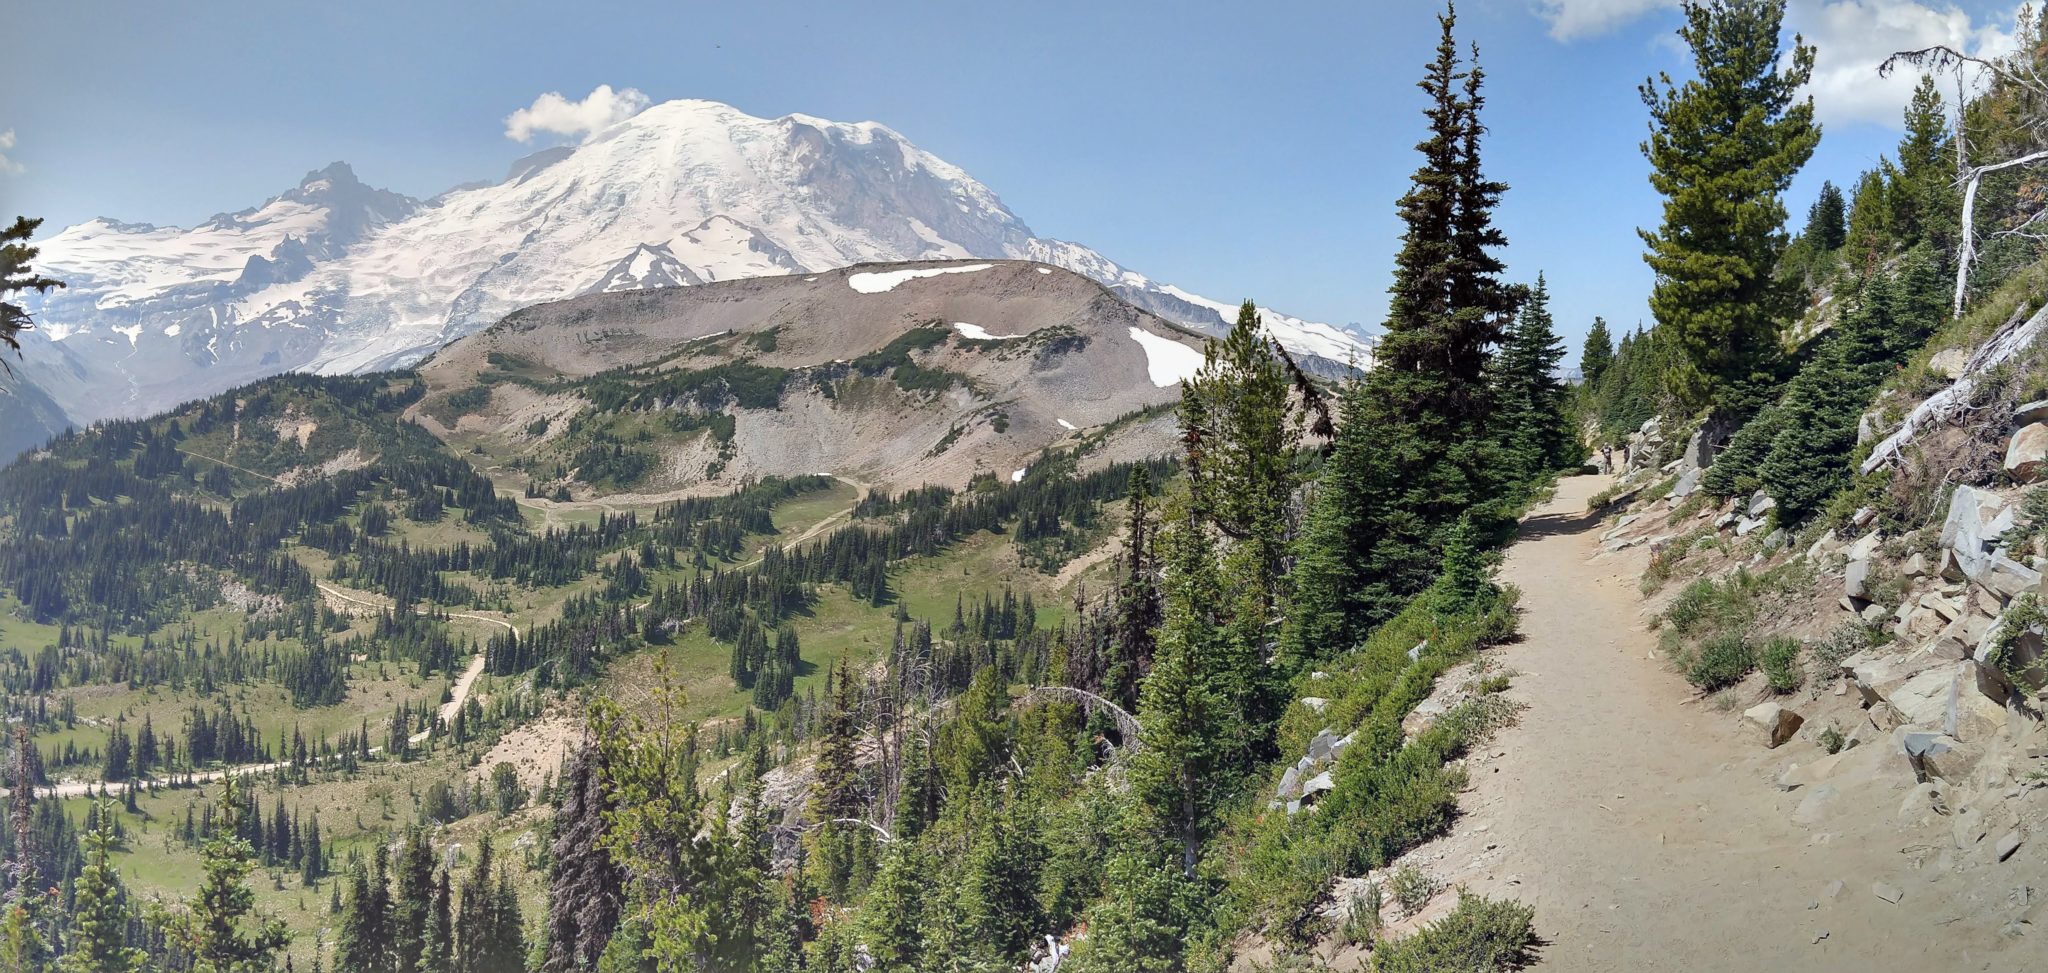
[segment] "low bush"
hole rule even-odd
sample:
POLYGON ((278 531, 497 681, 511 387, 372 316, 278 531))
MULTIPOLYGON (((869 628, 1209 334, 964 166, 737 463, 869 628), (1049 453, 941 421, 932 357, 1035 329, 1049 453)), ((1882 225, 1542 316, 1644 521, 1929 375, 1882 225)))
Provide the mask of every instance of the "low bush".
POLYGON ((1442 888, 1442 882, 1413 865, 1405 865, 1395 871, 1387 883, 1387 890, 1405 916, 1412 916, 1420 912, 1442 888))
POLYGON ((1491 973, 1525 968, 1535 960, 1534 951, 1538 943, 1533 924, 1533 908, 1519 903, 1466 895, 1448 916, 1416 934, 1375 951, 1371 968, 1377 973, 1491 973))
POLYGON ((1788 693, 1798 688, 1804 680, 1804 672, 1800 662, 1803 646, 1800 641, 1786 637, 1777 637, 1768 641, 1759 655, 1760 666, 1765 674, 1771 689, 1778 693, 1788 693))
POLYGON ((1709 637, 1698 646, 1687 672, 1688 680, 1704 691, 1713 691, 1738 682, 1756 667, 1757 657, 1755 649, 1744 635, 1738 632, 1721 632, 1709 637))

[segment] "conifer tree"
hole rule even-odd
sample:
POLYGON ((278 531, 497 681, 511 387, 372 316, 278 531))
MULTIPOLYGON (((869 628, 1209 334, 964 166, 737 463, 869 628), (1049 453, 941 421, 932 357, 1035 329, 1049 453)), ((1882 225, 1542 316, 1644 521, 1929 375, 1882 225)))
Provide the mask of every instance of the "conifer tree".
POLYGON ((1555 333, 1546 280, 1539 274, 1538 281, 1502 343, 1494 362, 1500 414, 1496 419, 1505 459, 1514 465, 1523 481, 1530 481, 1578 461, 1577 442, 1566 417, 1564 388, 1556 373, 1565 355, 1564 343, 1555 333))
POLYGON ((1127 709, 1135 708, 1141 682, 1150 669, 1155 649, 1155 631, 1162 620, 1154 545, 1157 514, 1154 490, 1149 471, 1142 465, 1132 471, 1127 494, 1126 526, 1122 549, 1117 558, 1117 585, 1110 643, 1113 656, 1101 681, 1100 693, 1127 709))
POLYGON ((1612 338, 1604 318, 1596 316, 1582 347, 1580 369, 1583 387, 1596 388, 1614 359, 1615 351, 1612 338))
POLYGON ((131 973, 140 969, 145 958, 143 950, 127 945, 128 911, 118 871, 111 862, 111 852, 116 843, 112 803, 102 799, 98 805, 98 822, 85 839, 87 862, 76 879, 69 950, 57 965, 60 973, 131 973))
POLYGON ((338 970, 366 973, 386 973, 390 970, 389 949, 388 903, 382 888, 383 876, 380 869, 374 880, 365 863, 358 861, 350 869, 348 894, 343 907, 343 916, 337 936, 336 966, 338 970))
POLYGON ((1504 188, 1484 177, 1480 163, 1480 71, 1461 69, 1453 12, 1439 16, 1442 38, 1420 86, 1428 96, 1429 135, 1417 148, 1424 158, 1398 208, 1406 229, 1398 255, 1385 335, 1375 350, 1376 366, 1342 392, 1342 420, 1304 530, 1282 650, 1292 664, 1351 646, 1431 582, 1446 531, 1468 513, 1504 496, 1502 470, 1486 429, 1494 397, 1484 378, 1489 353, 1518 304, 1519 292, 1498 279, 1499 264, 1489 252, 1503 241, 1489 214, 1504 188))
POLYGON ((1922 76, 1904 113, 1904 134, 1897 149, 1898 167, 1889 195, 1891 204, 1890 229, 1900 247, 1909 247, 1924 241, 1931 243, 1936 254, 1946 254, 1953 248, 1960 209, 1948 132, 1949 123, 1943 99, 1931 75, 1922 76))
POLYGON ((1213 543, 1196 522, 1180 497, 1162 537, 1166 612, 1152 669, 1139 698, 1142 749, 1132 757, 1131 778, 1140 805, 1157 818, 1162 836, 1180 847, 1182 870, 1192 879, 1203 841, 1214 827, 1216 813, 1231 785, 1225 776, 1238 736, 1226 697, 1215 686, 1224 636, 1211 612, 1226 600, 1218 575, 1213 543))
POLYGON ((226 777, 218 805, 218 826, 202 850, 203 879, 199 891, 180 914, 165 917, 159 925, 192 955, 192 973, 268 973, 277 952, 290 943, 289 933, 282 919, 254 916, 254 893, 244 880, 257 866, 254 849, 240 834, 244 807, 237 779, 226 777))
POLYGON ((917 969, 923 954, 923 944, 920 932, 923 916, 926 877, 914 843, 901 843, 885 856, 865 900, 861 921, 862 940, 874 958, 876 970, 882 973, 908 973, 917 969))
POLYGON ((1780 34, 1785 0, 1686 0, 1680 36, 1691 48, 1697 77, 1677 86, 1664 74, 1639 89, 1652 118, 1652 134, 1641 148, 1652 165, 1651 184, 1665 197, 1663 223, 1657 231, 1639 231, 1648 248, 1645 258, 1657 277, 1650 303, 1657 320, 1682 352, 1665 379, 1681 407, 1689 411, 1711 406, 1733 420, 1748 417, 1765 401, 1777 362, 1779 328, 1797 312, 1797 285, 1776 278, 1776 265, 1787 244, 1782 195, 1821 137, 1811 100, 1797 101, 1797 91, 1811 79, 1815 50, 1796 39, 1781 63, 1780 34))
POLYGON ((9 813, 13 839, 13 858, 7 864, 12 881, 0 919, 0 959, 5 961, 7 969, 37 973, 50 956, 50 945, 43 929, 47 925, 46 904, 42 895, 37 843, 32 829, 35 813, 36 751, 26 722, 15 723, 9 775, 9 813))
MULTIPOLYGON (((658 661, 660 686, 655 693, 654 718, 628 717, 607 701, 600 701, 589 720, 602 750, 607 790, 613 802, 607 813, 603 846, 625 872, 628 897, 638 925, 634 935, 645 935, 656 969, 663 972, 688 968, 701 946, 709 907, 701 882, 703 847, 696 842, 704 800, 698 789, 696 724, 683 722, 677 712, 685 700, 658 661)), ((621 923, 621 932, 635 924, 621 923)), ((460 973, 483 973, 469 968, 460 973)))
POLYGON ((1842 250, 1847 269, 1856 276, 1866 276, 1876 271, 1890 256, 1893 249, 1891 188, 1885 174, 1893 168, 1888 160, 1880 159, 1878 167, 1864 173, 1859 177, 1851 197, 1847 232, 1842 250))
POLYGON ((32 290, 41 293, 65 286, 62 281, 36 274, 30 265, 40 251, 27 243, 43 220, 18 217, 12 225, 0 231, 0 342, 18 352, 20 347, 18 336, 21 331, 31 326, 30 318, 23 307, 9 299, 17 294, 32 290))
POLYGON ((1847 205, 1843 192, 1830 181, 1824 181, 1815 201, 1809 208, 1806 227, 1801 235, 1813 248, 1824 253, 1839 249, 1845 243, 1847 231, 1847 205))
POLYGON ((399 973, 418 973, 428 952, 435 867, 431 846, 418 826, 408 830, 398 861, 390 917, 390 935, 394 969, 399 973))
POLYGON ((1288 509, 1297 483, 1295 461, 1304 426, 1303 417, 1289 406, 1292 381, 1252 302, 1244 301, 1232 330, 1223 338, 1206 343, 1204 366, 1183 385, 1181 412, 1186 467, 1195 514, 1238 543, 1251 546, 1253 574, 1244 580, 1258 586, 1268 607, 1278 601, 1288 526, 1288 509))
POLYGON ((453 973, 454 963, 455 935, 452 912, 453 895, 449 870, 445 867, 436 873, 431 905, 431 914, 426 947, 420 968, 427 973, 453 973))

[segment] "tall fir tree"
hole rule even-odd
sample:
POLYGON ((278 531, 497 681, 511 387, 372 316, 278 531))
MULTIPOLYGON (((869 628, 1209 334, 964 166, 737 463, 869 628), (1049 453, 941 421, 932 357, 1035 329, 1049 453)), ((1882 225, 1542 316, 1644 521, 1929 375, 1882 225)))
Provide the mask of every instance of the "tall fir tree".
POLYGON ((1114 611, 1109 639, 1112 656, 1101 680, 1100 693, 1127 709, 1135 708, 1140 685, 1150 669, 1156 649, 1156 631, 1162 619, 1154 546, 1157 527, 1157 499, 1149 472, 1142 464, 1133 470, 1127 490, 1126 526, 1122 549, 1117 556, 1117 575, 1114 611))
POLYGON ((29 291, 40 293, 65 286, 63 282, 34 272, 31 265, 40 252, 28 242, 43 221, 39 218, 18 217, 12 225, 0 230, 0 342, 12 350, 19 351, 19 333, 32 325, 30 317, 23 306, 11 298, 29 291))
POLYGON ((1819 252, 1832 252, 1842 247, 1846 240, 1847 228, 1847 202, 1841 190, 1830 181, 1824 181, 1815 201, 1809 208, 1806 226, 1802 233, 1809 245, 1819 252))
POLYGON ((166 917, 158 924, 192 957, 191 973, 269 973, 278 952, 291 942, 289 932, 282 919, 255 915, 255 893, 246 883, 247 876, 257 868, 257 857, 250 843, 241 836, 245 808, 238 779, 231 776, 225 779, 217 807, 215 835, 201 848, 203 876, 199 890, 180 913, 166 917))
POLYGON ((1905 131, 1897 148, 1898 168, 1889 193, 1891 235, 1902 249, 1926 241, 1937 254, 1949 254, 1957 238, 1961 204, 1956 187, 1956 168, 1948 130, 1949 123, 1944 100, 1931 76, 1922 76, 1902 117, 1905 131))
POLYGON ((1776 278, 1777 263, 1787 244, 1782 194, 1820 141, 1811 99, 1799 100, 1797 91, 1811 79, 1815 50, 1795 37, 1789 55, 1781 53, 1780 32, 1786 0, 1686 0, 1679 35, 1690 47, 1697 76, 1678 86, 1665 74, 1640 86, 1653 130, 1641 149, 1652 165, 1651 183, 1665 199, 1662 226, 1639 232, 1648 248, 1645 258, 1656 276, 1650 302, 1655 318, 1684 354, 1673 362, 1665 381, 1679 405, 1688 412, 1711 407, 1728 420, 1747 418, 1767 399, 1778 363, 1778 330, 1798 311, 1797 283, 1776 278))
POLYGON ((144 951, 127 944, 129 913, 118 872, 110 856, 117 842, 113 804, 103 798, 98 805, 98 821, 85 840, 87 862, 76 878, 69 950, 58 963, 59 973, 132 973, 141 969, 146 957, 144 951))
POLYGON ((1243 744, 1226 695, 1217 688, 1226 637, 1213 612, 1228 600, 1218 575, 1214 543, 1179 496, 1162 535, 1165 615, 1152 668, 1140 695, 1141 749, 1132 757, 1131 778, 1138 803, 1156 818, 1161 836, 1179 848, 1183 873, 1193 877, 1203 841, 1215 827, 1217 813, 1232 785, 1226 776, 1234 749, 1243 744))
POLYGON ((1250 546, 1252 575, 1244 580, 1257 585, 1268 608, 1279 600, 1288 529, 1288 511, 1297 484, 1296 461, 1305 421, 1289 404, 1293 382, 1252 301, 1245 301, 1229 334, 1206 345, 1204 366, 1183 384, 1180 414, 1185 444, 1184 458, 1195 514, 1240 545, 1250 546))
POLYGON ((1580 371, 1583 387, 1596 389, 1615 357, 1613 340, 1604 318, 1596 316, 1582 346, 1580 362, 1580 371))
POLYGON ((1498 414, 1495 427, 1502 444, 1503 457, 1526 483, 1578 462, 1577 438, 1566 414, 1565 389, 1557 374, 1566 353, 1563 341, 1555 333, 1546 281, 1541 274, 1494 359, 1498 414))
MULTIPOLYGON (((1497 452, 1485 434, 1494 397, 1485 376, 1490 347, 1498 342, 1521 294, 1498 278, 1500 265, 1490 252, 1504 241, 1490 216, 1505 187, 1486 178, 1480 165, 1482 72, 1462 69, 1453 11, 1440 16, 1441 40, 1420 84, 1427 97, 1428 136, 1416 147, 1424 158, 1398 208, 1405 227, 1384 336, 1375 351, 1375 368, 1342 393, 1342 418, 1303 533, 1282 650, 1292 664, 1350 647, 1431 582, 1447 530, 1470 512, 1488 507, 1503 496, 1497 452)), ((1489 530, 1497 530, 1498 513, 1485 516, 1489 530)))

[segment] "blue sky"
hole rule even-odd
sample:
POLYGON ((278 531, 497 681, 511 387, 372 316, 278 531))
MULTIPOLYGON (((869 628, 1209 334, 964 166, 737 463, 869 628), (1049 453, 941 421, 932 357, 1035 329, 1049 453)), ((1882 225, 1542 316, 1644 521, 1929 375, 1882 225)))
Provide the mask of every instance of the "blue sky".
MULTIPOLYGON (((1378 323, 1399 231, 1393 207, 1412 170, 1421 121, 1415 81, 1434 41, 1436 4, 1414 0, 984 4, 695 3, 359 2, 340 6, 218 1, 188 5, 31 0, 10 17, 11 53, 0 69, 0 210, 48 217, 48 231, 98 215, 179 226, 258 203, 332 160, 348 160, 366 182, 418 196, 502 174, 508 162, 535 149, 506 138, 505 117, 550 90, 576 99, 603 83, 654 98, 709 97, 767 117, 792 112, 885 123, 983 181, 1040 234, 1080 241, 1141 272, 1227 301, 1245 297, 1321 321, 1378 323)), ((1478 44, 1490 81, 1488 166, 1513 186, 1500 213, 1513 276, 1547 273, 1561 327, 1576 343, 1595 313, 1625 327, 1644 317, 1650 280, 1635 231, 1660 215, 1638 148, 1647 118, 1635 88, 1649 73, 1684 70, 1672 0, 1464 0, 1459 34, 1478 44)), ((1995 50, 2013 4, 1903 0, 1792 0, 1791 22, 1821 48, 1822 77, 1813 88, 1827 134, 1789 199, 1795 226, 1824 177, 1845 184, 1894 145, 1905 81, 1878 84, 1873 66, 1889 49, 1942 41, 1995 50)))

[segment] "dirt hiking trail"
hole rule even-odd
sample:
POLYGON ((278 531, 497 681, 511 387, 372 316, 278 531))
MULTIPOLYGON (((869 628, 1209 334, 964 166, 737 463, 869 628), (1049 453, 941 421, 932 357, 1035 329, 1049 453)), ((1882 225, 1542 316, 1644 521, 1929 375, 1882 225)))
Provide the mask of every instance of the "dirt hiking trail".
POLYGON ((1611 481, 1602 476, 1562 480, 1556 496, 1526 520, 1501 577, 1522 590, 1522 641, 1501 649, 1500 661, 1514 676, 1510 695, 1528 705, 1520 720, 1470 759, 1472 786, 1460 802, 1465 814, 1453 834, 1419 850, 1407 859, 1475 892, 1533 904, 1544 946, 1540 968, 1570 971, 1720 970, 1913 971, 2040 969, 2048 938, 2005 939, 1976 916, 2014 884, 1988 873, 1936 874, 1926 836, 1895 824, 1899 803, 1914 783, 1902 764, 1887 764, 1883 744, 1870 745, 1871 784, 1810 800, 1810 789, 1783 793, 1771 783, 1790 757, 1743 732, 1738 715, 1705 701, 1663 661, 1637 589, 1644 552, 1599 553, 1600 519, 1585 513, 1586 499, 1611 481), (1876 882, 1904 891, 1897 905, 1875 895, 1876 882))

